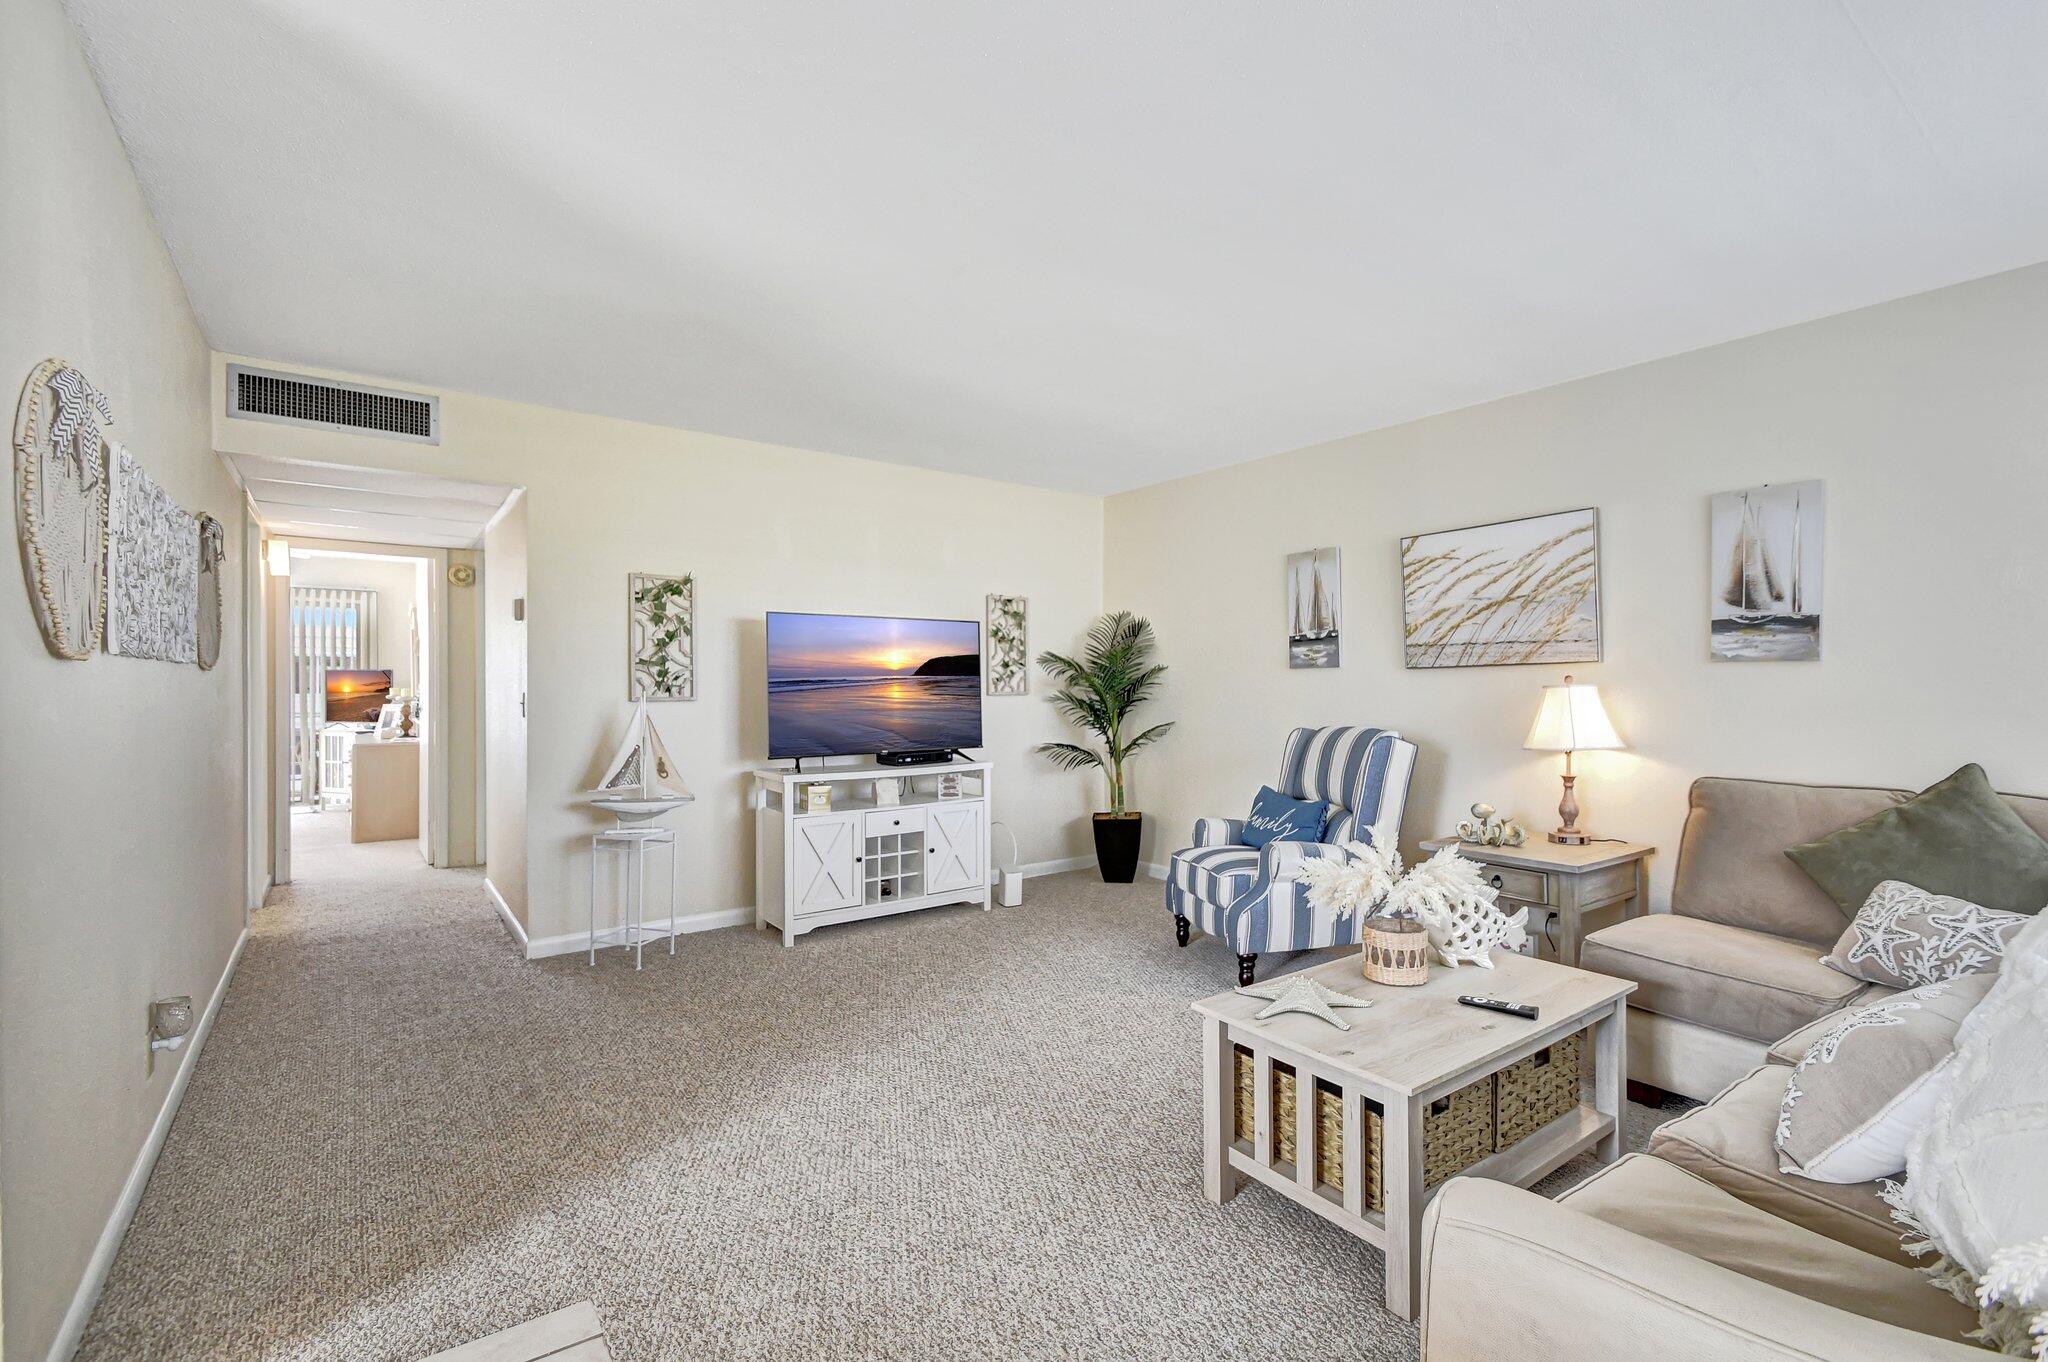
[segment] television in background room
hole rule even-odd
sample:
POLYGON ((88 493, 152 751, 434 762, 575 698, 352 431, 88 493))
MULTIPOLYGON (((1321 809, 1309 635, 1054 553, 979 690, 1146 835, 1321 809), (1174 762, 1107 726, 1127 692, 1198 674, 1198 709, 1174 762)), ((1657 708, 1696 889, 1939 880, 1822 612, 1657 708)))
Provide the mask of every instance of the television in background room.
POLYGON ((953 750, 982 744, 980 621, 771 612, 766 617, 769 750, 772 759, 859 755, 940 760, 953 750))
POLYGON ((389 669, 336 669, 325 672, 325 716, 328 723, 375 724, 383 706, 390 701, 394 672, 389 669))

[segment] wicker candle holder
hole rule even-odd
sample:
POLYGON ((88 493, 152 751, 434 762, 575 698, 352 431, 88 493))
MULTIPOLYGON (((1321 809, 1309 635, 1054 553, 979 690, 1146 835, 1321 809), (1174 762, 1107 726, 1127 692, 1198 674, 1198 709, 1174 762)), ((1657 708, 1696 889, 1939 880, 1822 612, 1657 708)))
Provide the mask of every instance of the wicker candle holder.
POLYGON ((1361 953, 1364 978, 1372 982, 1397 986, 1414 986, 1427 982, 1429 935, 1424 925, 1415 919, 1375 916, 1361 923, 1361 953))

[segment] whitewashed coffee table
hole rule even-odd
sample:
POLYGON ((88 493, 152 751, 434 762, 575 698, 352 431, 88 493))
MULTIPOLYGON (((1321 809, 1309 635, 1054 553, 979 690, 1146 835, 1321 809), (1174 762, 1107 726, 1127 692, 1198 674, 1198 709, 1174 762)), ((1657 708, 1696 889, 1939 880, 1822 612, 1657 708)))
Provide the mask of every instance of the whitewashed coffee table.
POLYGON ((1374 1002, 1369 1009, 1338 1009, 1350 1031, 1297 1012, 1254 1021, 1266 1001, 1227 991, 1193 1004, 1203 1019, 1204 1193, 1213 1202, 1227 1202, 1249 1176, 1384 1251, 1387 1310, 1406 1320, 1419 1312, 1419 1228, 1428 1193, 1423 1180, 1423 1120, 1430 1103, 1582 1030, 1589 1033, 1579 1107, 1467 1169, 1465 1174, 1527 1186, 1591 1148, 1607 1163, 1621 1156, 1626 1002, 1634 983, 1500 950, 1493 969, 1433 967, 1425 985, 1400 989, 1366 982, 1356 952, 1305 972, 1334 990, 1374 1002), (1292 1165, 1275 1159, 1272 1065, 1275 1060, 1295 1067, 1298 1093, 1314 1093, 1303 1078, 1324 1080, 1342 1094, 1343 1192, 1317 1180, 1315 1100, 1296 1100, 1296 1149, 1303 1154, 1292 1165), (1383 1213, 1365 1203, 1365 1104, 1370 1101, 1383 1111, 1383 1213), (1253 1062, 1255 1137, 1244 1141, 1235 1134, 1235 1050, 1247 1047, 1253 1062), (1541 1015, 1534 1021, 1457 1004, 1462 993, 1537 1005, 1541 1015))

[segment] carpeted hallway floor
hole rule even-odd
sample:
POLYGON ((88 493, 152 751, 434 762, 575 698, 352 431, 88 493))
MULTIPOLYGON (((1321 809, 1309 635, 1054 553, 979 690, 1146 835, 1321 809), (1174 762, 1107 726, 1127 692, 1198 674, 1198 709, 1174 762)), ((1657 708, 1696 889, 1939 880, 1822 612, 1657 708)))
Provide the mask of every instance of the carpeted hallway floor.
MULTIPOLYGON (((411 842, 353 847, 308 828, 299 845, 299 882, 273 895, 255 930, 78 1357, 82 1360, 237 1358, 406 1362, 585 1298, 596 1302, 619 1362, 676 1358, 1413 1358, 1416 1331, 1381 1312, 1379 1254, 1257 1187, 1219 1209, 1200 1196, 1195 1024, 1186 1004, 1232 978, 1233 958, 1211 941, 1176 950, 1155 883, 1110 888, 1081 872, 1031 881, 1024 908, 942 910, 818 933, 789 950, 747 927, 684 937, 677 958, 653 950, 639 975, 623 952, 524 962, 488 904, 478 872, 427 870, 411 842)), ((1632 1108, 1631 1146, 1660 1116, 1632 1108)))

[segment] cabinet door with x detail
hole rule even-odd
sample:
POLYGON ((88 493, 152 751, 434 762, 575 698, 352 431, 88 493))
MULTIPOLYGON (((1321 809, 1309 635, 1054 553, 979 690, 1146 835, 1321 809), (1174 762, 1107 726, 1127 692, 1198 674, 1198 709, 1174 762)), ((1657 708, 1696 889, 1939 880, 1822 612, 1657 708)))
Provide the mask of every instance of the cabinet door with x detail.
POLYGON ((792 899, 796 914, 812 914, 854 907, 862 902, 860 815, 856 814, 806 816, 794 820, 791 871, 792 899))

